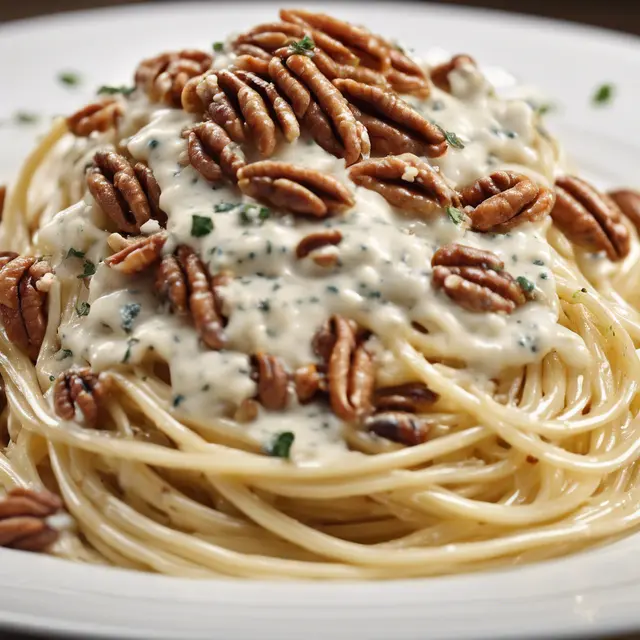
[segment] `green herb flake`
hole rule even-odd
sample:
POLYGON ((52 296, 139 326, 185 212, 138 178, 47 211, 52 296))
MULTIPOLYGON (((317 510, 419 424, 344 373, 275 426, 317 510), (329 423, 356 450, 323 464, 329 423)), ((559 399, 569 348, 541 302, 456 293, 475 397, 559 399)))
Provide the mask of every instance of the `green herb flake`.
POLYGON ((258 217, 262 222, 270 217, 271 213, 270 209, 266 207, 261 207, 258 214, 258 217))
POLYGON ((142 306, 138 303, 129 303, 122 306, 120 310, 121 322, 121 327, 126 333, 130 333, 133 327, 134 321, 139 314, 142 306))
POLYGON ((289 45, 290 49, 293 53, 313 57, 315 52, 314 53, 315 44, 312 38, 307 35, 305 35, 300 41, 296 41, 289 45))
POLYGON ((175 409, 176 408, 186 399, 184 395, 180 394, 178 394, 173 398, 172 405, 175 409))
POLYGON ((50 374, 49 379, 51 382, 55 381, 56 377, 55 379, 55 376, 51 375, 50 374))
POLYGON ((219 53, 223 51, 224 49, 224 43, 221 41, 217 41, 212 44, 212 48, 214 52, 219 53))
POLYGON ((72 247, 68 251, 66 258, 72 258, 70 257, 80 258, 84 258, 86 252, 78 250, 72 247))
POLYGON ((246 208, 242 208, 239 212, 239 220, 241 225, 243 226, 247 226, 252 224, 253 220, 249 214, 246 208))
POLYGON ((534 109, 538 115, 542 116, 557 110, 557 106, 552 103, 542 103, 535 106, 534 109))
POLYGON ((289 459, 292 445, 293 445, 295 438, 295 434, 289 431, 277 433, 270 445, 265 449, 269 456, 289 459))
POLYGON ((583 288, 580 289, 575 291, 572 296, 573 299, 577 299, 580 295, 581 294, 585 294, 587 293, 587 289, 583 287, 583 288))
POLYGON ((129 96, 135 89, 135 87, 128 87, 123 85, 119 86, 102 85, 98 89, 97 93, 100 95, 112 95, 121 94, 125 96, 129 96))
POLYGON ((447 206, 446 209, 447 214, 452 222, 457 225, 461 224, 464 219, 464 212, 456 207, 451 206, 447 206))
POLYGON ((339 291, 338 287, 337 287, 333 285, 328 285, 326 288, 327 291, 334 294, 337 294, 339 291))
POLYGON ((604 106, 611 103, 615 95, 615 86, 611 83, 604 83, 598 87, 595 91, 592 96, 592 104, 595 106, 604 106))
POLYGON ((75 307, 77 315, 81 317, 89 315, 90 311, 90 304, 86 302, 82 301, 84 302, 81 302, 75 307))
POLYGON ((227 212, 237 207, 238 205, 234 203, 224 202, 223 203, 219 203, 214 205, 214 212, 219 213, 227 212))
POLYGON ((40 118, 38 114, 31 112, 23 111, 19 111, 14 114, 14 119, 16 123, 21 124, 34 124, 38 122, 40 118))
POLYGON ((131 352, 132 348, 135 344, 139 343, 139 339, 134 338, 130 338, 127 342, 127 347, 124 356, 122 360, 122 363, 127 363, 129 360, 131 356, 131 352))
POLYGON ((192 216, 191 236, 196 237, 203 237, 207 235, 212 231, 214 227, 213 220, 207 216, 193 215, 192 216))
POLYGON ((268 313, 269 312, 271 308, 270 303, 268 299, 262 299, 261 301, 260 299, 258 306, 260 310, 266 313, 268 313))
POLYGON ((530 280, 523 276, 517 276, 516 280, 521 289, 526 293, 530 293, 534 290, 535 286, 530 280))
POLYGON ((436 123, 434 123, 443 135, 450 146, 457 149, 464 149, 465 147, 464 143, 460 139, 457 134, 451 131, 447 131, 442 127, 436 123))
POLYGON ((59 352, 60 356, 56 359, 60 360, 64 360, 68 358, 73 357, 73 353, 71 350, 67 349, 63 349, 59 352))
POLYGON ((76 276, 81 279, 89 277, 95 274, 96 270, 96 265, 92 262, 86 259, 83 264, 83 271, 80 275, 76 276))
POLYGON ((59 82, 65 85, 70 87, 74 87, 80 85, 82 81, 80 76, 77 72, 69 71, 61 71, 57 77, 59 82))

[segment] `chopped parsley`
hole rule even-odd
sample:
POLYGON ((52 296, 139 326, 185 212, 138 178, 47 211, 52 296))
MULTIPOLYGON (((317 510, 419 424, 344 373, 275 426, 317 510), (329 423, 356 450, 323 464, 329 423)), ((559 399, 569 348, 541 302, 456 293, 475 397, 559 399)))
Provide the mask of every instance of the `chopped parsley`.
POLYGON ((554 111, 558 108, 554 103, 542 103, 535 106, 534 108, 535 112, 541 116, 554 111))
POLYGON ((127 342, 127 346, 123 359, 122 358, 122 363, 126 363, 129 361, 131 354, 132 347, 139 342, 139 340, 135 338, 130 338, 127 342))
POLYGON ((597 88, 593 94, 591 101, 594 106, 603 106, 610 103, 613 99, 615 94, 615 86, 611 83, 604 83, 597 88))
POLYGON ((271 308, 270 303, 268 299, 262 299, 261 301, 260 299, 258 306, 260 310, 266 313, 268 313, 269 312, 271 308))
POLYGON ((224 203, 219 203, 214 205, 214 212, 218 213, 227 212, 239 206, 235 203, 223 202, 224 203))
POLYGON ((51 382, 55 381, 56 377, 55 379, 55 376, 51 375, 50 374, 49 379, 51 382))
POLYGON ((89 277, 95 274, 96 270, 96 265, 90 261, 85 259, 83 266, 83 271, 80 275, 76 276, 80 279, 89 277))
POLYGON ((67 349, 63 349, 59 352, 60 356, 56 359, 60 360, 64 360, 68 358, 73 357, 73 353, 71 350, 67 349))
POLYGON ((176 408, 186 399, 184 395, 182 394, 178 394, 173 398, 172 405, 175 409, 176 408))
POLYGON ((259 213, 258 214, 258 218, 262 221, 263 221, 269 218, 271 213, 270 211, 271 210, 266 207, 260 207, 259 213))
POLYGON ((540 266, 544 266, 544 261, 540 259, 535 259, 533 262, 534 265, 540 266))
POLYGON ((68 251, 67 256, 65 257, 69 258, 73 257, 78 258, 84 258, 85 254, 85 252, 71 247, 68 251))
POLYGON ((575 291, 572 296, 573 299, 577 299, 580 295, 581 294, 585 294, 587 293, 587 289, 583 287, 583 288, 580 289, 575 291))
POLYGON ((521 289, 526 293, 530 293, 534 290, 535 286, 530 280, 523 276, 517 276, 516 280, 521 289))
POLYGON ((433 123, 441 132, 450 146, 459 149, 464 149, 465 146, 457 134, 451 131, 447 131, 442 127, 436 123, 433 123))
POLYGON ((90 311, 90 304, 84 301, 79 303, 79 305, 76 305, 75 309, 78 316, 85 316, 89 315, 90 311))
POLYGON ((334 294, 337 294, 339 291, 338 287, 337 287, 333 285, 328 285, 326 288, 327 291, 334 294))
POLYGON ((138 303, 129 303, 122 306, 120 310, 121 322, 122 329, 127 333, 130 333, 133 327, 133 323, 135 319, 139 314, 142 306, 138 303))
POLYGON ((70 87, 74 87, 80 85, 82 81, 80 76, 78 73, 71 71, 63 71, 58 74, 58 78, 59 82, 70 87))
POLYGON ((277 433, 270 445, 266 449, 266 451, 270 456, 288 459, 290 458, 290 454, 291 448, 295 439, 295 434, 289 431, 277 433))
POLYGON ((451 206, 447 206, 446 209, 447 214, 452 222, 458 226, 464 219, 464 212, 456 207, 451 206))
POLYGON ((289 45, 290 49, 293 53, 313 57, 314 53, 315 44, 312 38, 306 35, 299 41, 294 42, 289 45))
POLYGON ((14 114, 14 119, 16 123, 21 124, 34 124, 38 122, 40 117, 37 113, 23 111, 19 111, 14 114))
POLYGON ((196 237, 202 237, 208 235, 212 231, 214 227, 213 220, 207 216, 193 215, 192 216, 191 236, 196 237))
POLYGON ((240 224, 243 226, 247 226, 253 224, 256 219, 262 222, 270 217, 271 211, 266 207, 259 207, 256 205, 242 205, 239 210, 238 215, 240 224))
POLYGON ((110 95, 121 94, 125 96, 129 96, 135 89, 135 87, 128 87, 123 85, 119 86, 102 85, 98 89, 97 93, 100 95, 110 95))
POLYGON ((217 41, 212 44, 212 50, 218 53, 223 51, 224 49, 224 43, 221 41, 217 41))

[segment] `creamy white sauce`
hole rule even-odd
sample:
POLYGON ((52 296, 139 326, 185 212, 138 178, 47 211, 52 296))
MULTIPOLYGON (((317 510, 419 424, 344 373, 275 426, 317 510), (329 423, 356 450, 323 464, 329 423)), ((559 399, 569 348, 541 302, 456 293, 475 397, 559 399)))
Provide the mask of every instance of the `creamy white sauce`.
MULTIPOLYGON (((96 370, 136 363, 154 356, 169 363, 175 410, 210 419, 216 415, 231 416, 241 400, 254 396, 257 387, 250 377, 249 354, 261 351, 280 357, 290 370, 316 360, 311 349, 312 336, 327 317, 336 312, 356 319, 384 338, 418 321, 437 339, 442 356, 462 360, 484 381, 510 367, 536 362, 552 349, 575 348, 578 339, 557 324, 558 305, 549 247, 544 238, 545 223, 521 225, 508 234, 478 234, 453 223, 444 212, 427 220, 397 212, 379 195, 349 183, 343 163, 306 138, 289 145, 282 143, 273 159, 289 161, 334 175, 352 191, 356 204, 348 213, 323 221, 301 219, 272 210, 266 212, 226 183, 212 185, 184 163, 186 144, 180 133, 195 121, 193 116, 174 109, 149 107, 138 97, 126 125, 133 134, 133 123, 149 122, 125 142, 132 156, 149 164, 162 190, 161 205, 168 215, 168 251, 185 242, 200 254, 212 274, 229 269, 236 277, 222 292, 230 349, 218 353, 203 348, 190 321, 174 316, 155 298, 151 276, 123 277, 99 263, 108 253, 103 217, 89 197, 57 215, 40 233, 40 245, 55 258, 57 274, 74 278, 82 268, 82 259, 65 257, 71 247, 87 252, 85 257, 99 266, 89 285, 90 314, 73 317, 59 328, 62 347, 72 351, 74 360, 87 360, 96 370), (510 315, 466 312, 431 285, 431 257, 438 247, 453 241, 495 252, 513 277, 523 277, 535 285, 536 298, 510 315), (339 263, 329 268, 295 258, 295 247, 306 234, 325 228, 339 229, 344 239, 335 250, 339 263), (193 215, 212 218, 213 232, 199 238, 191 236, 193 215), (128 323, 125 310, 138 309, 128 323)), ((500 168, 515 168, 543 182, 553 179, 552 146, 536 129, 535 113, 526 102, 499 100, 477 71, 466 69, 451 75, 454 96, 435 90, 426 102, 408 98, 415 108, 463 141, 464 149, 450 148, 445 156, 429 162, 442 171, 452 186, 461 187, 500 168)), ((297 405, 292 396, 289 409, 284 413, 262 412, 255 422, 238 425, 265 446, 280 431, 293 431, 296 437, 292 452, 294 461, 315 463, 346 450, 339 422, 324 404, 297 405)), ((387 371, 391 357, 379 340, 374 352, 387 371)), ((155 223, 146 223, 143 233, 156 231, 155 223)), ((410 182, 415 176, 409 171, 402 177, 410 182)))

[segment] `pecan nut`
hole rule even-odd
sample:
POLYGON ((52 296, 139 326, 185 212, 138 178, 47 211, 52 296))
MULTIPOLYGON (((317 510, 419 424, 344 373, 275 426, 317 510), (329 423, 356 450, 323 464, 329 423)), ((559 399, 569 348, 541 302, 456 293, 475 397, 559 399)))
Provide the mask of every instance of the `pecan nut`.
POLYGON ((451 86, 449 78, 449 73, 466 66, 476 66, 475 60, 466 54, 460 54, 452 57, 448 62, 438 65, 431 70, 430 75, 432 83, 440 89, 449 93, 451 92, 451 86))
POLYGON ((196 329, 204 344, 211 349, 218 350, 224 348, 226 341, 223 329, 225 320, 221 312, 221 306, 216 288, 224 283, 211 277, 208 271, 196 253, 188 246, 182 245, 177 248, 176 254, 164 256, 157 268, 155 285, 156 291, 162 299, 166 299, 175 313, 191 315, 196 329))
POLYGON ((512 313, 516 307, 524 304, 527 300, 525 293, 516 280, 508 273, 504 271, 504 263, 493 253, 457 244, 450 244, 439 248, 434 254, 432 260, 433 271, 432 278, 434 287, 443 290, 447 296, 460 306, 472 312, 502 312, 508 314, 512 313))
POLYGON ((132 165, 124 156, 111 151, 99 151, 95 154, 93 167, 87 173, 86 180, 88 188, 98 205, 117 226, 119 230, 128 233, 139 233, 141 225, 153 218, 162 224, 166 222, 166 216, 160 207, 160 189, 150 169, 140 162, 132 165))
POLYGON ((46 490, 35 490, 17 487, 10 490, 0 501, 0 546, 27 551, 44 551, 58 539, 58 532, 47 524, 46 519, 60 510, 63 506, 60 498, 46 490))
POLYGON ((76 419, 78 410, 81 412, 81 420, 89 427, 93 428, 97 426, 111 387, 110 379, 105 373, 97 374, 93 373, 89 368, 66 371, 58 377, 54 386, 54 408, 57 415, 63 419, 70 421, 76 419))
POLYGON ((421 416, 417 416, 411 413, 390 411, 376 414, 368 417, 364 422, 364 428, 371 433, 388 440, 409 446, 414 446, 425 443, 428 439, 434 420, 421 416))
POLYGON ((149 236, 143 237, 129 244, 116 253, 106 258, 103 263, 115 270, 128 275, 139 273, 145 270, 157 262, 161 257, 163 248, 167 238, 167 233, 161 232, 149 236))
POLYGON ((504 233, 524 222, 534 222, 541 219, 552 211, 555 199, 553 192, 545 187, 539 185, 523 175, 508 171, 497 171, 472 183, 461 191, 461 202, 471 221, 472 230, 484 232, 488 231, 504 233))
POLYGON ((427 163, 413 154, 406 153, 398 156, 366 160, 350 168, 349 173, 351 180, 361 187, 378 192, 393 206, 406 211, 429 215, 443 208, 458 204, 458 194, 449 187, 441 175, 427 163))
POLYGON ((400 50, 392 45, 387 44, 391 66, 390 70, 386 73, 386 78, 392 89, 398 93, 412 94, 420 97, 424 99, 428 97, 430 93, 430 87, 424 71, 420 66, 400 50))
POLYGON ((388 387, 384 387, 376 389, 374 395, 374 405, 377 412, 395 412, 422 413, 426 412, 437 399, 437 394, 430 390, 424 383, 416 382, 412 382, 388 387))
POLYGON ((238 171, 246 164, 244 156, 238 145, 231 140, 222 127, 212 122, 202 122, 183 132, 183 137, 187 137, 187 155, 190 165, 207 180, 215 183, 225 176, 236 183, 238 171))
POLYGON ((122 106, 114 99, 106 99, 101 101, 89 104, 65 119, 67 126, 74 135, 80 137, 88 137, 94 132, 104 132, 116 126, 118 120, 122 114, 122 106))
POLYGON ((623 214, 625 216, 629 219, 636 229, 640 231, 640 192, 628 189, 625 189, 608 192, 608 195, 618 207, 623 214))
POLYGON ((317 365, 313 364, 309 364, 299 368, 295 371, 294 378, 294 385, 297 398, 300 404, 306 404, 311 401, 321 392, 327 392, 328 390, 326 373, 317 365))
POLYGON ((208 53, 196 50, 183 50, 174 52, 166 52, 155 57, 143 60, 138 66, 135 75, 136 86, 142 87, 152 101, 164 102, 175 107, 181 107, 181 94, 186 84, 190 79, 203 73, 211 66, 212 58, 208 53))
POLYGON ((238 185, 244 193, 264 203, 285 209, 295 214, 323 217, 342 213, 354 205, 354 200, 349 190, 333 177, 312 169, 297 166, 289 163, 272 161, 262 161, 247 165, 238 172, 238 185))
POLYGON ((563 176, 556 181, 556 202, 551 214, 555 224, 571 242, 592 251, 605 251, 610 260, 615 261, 623 259, 630 251, 630 234, 623 222, 621 213, 615 202, 595 189, 592 185, 581 179, 573 176, 563 176))
POLYGON ((257 398, 262 406, 269 410, 275 411, 284 409, 286 407, 288 398, 288 385, 289 379, 288 374, 281 360, 275 356, 262 353, 258 353, 252 357, 253 372, 252 377, 257 382, 258 390, 257 398))
POLYGON ((333 266, 337 260, 337 256, 334 252, 329 254, 321 251, 324 248, 337 246, 342 240, 342 233, 336 229, 325 229, 325 230, 309 234, 302 239, 298 244, 296 248, 296 258, 303 259, 310 255, 315 263, 321 266, 333 266))
MULTIPOLYGON (((356 113, 368 115, 364 126, 374 126, 374 132, 383 126, 380 122, 396 130, 411 142, 412 148, 419 150, 419 155, 425 155, 429 157, 438 157, 447 152, 447 141, 444 132, 438 127, 426 119, 392 91, 384 88, 365 84, 349 79, 337 79, 332 82, 347 100, 356 108, 356 113)), ((372 153, 385 153, 389 151, 389 143, 382 147, 378 146, 379 138, 372 138, 371 143, 372 153)), ((393 149, 396 153, 410 150, 406 147, 399 149, 393 149)))
POLYGON ((31 360, 36 360, 46 332, 46 287, 40 287, 46 276, 50 277, 51 269, 47 263, 30 256, 20 256, 12 252, 1 252, 0 257, 0 316, 9 340, 28 355, 31 360))

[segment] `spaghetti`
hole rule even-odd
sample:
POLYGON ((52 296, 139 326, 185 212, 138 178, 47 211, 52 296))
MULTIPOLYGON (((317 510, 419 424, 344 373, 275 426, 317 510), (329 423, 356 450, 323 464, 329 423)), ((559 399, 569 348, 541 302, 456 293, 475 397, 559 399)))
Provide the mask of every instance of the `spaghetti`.
POLYGON ((74 522, 49 550, 60 557, 182 576, 239 576, 249 578, 388 579, 471 571, 563 555, 633 531, 640 515, 638 400, 640 321, 634 283, 639 247, 636 229, 610 198, 565 172, 555 143, 531 104, 499 97, 467 55, 435 68, 423 67, 379 37, 325 15, 286 9, 279 23, 260 25, 206 53, 191 50, 159 55, 140 64, 133 90, 111 88, 109 98, 57 123, 28 158, 7 197, 0 230, 4 259, 0 277, 4 330, 0 335, 0 366, 7 399, 0 481, 8 491, 17 485, 59 493, 74 522), (39 313, 44 320, 41 336, 33 327, 39 313))

